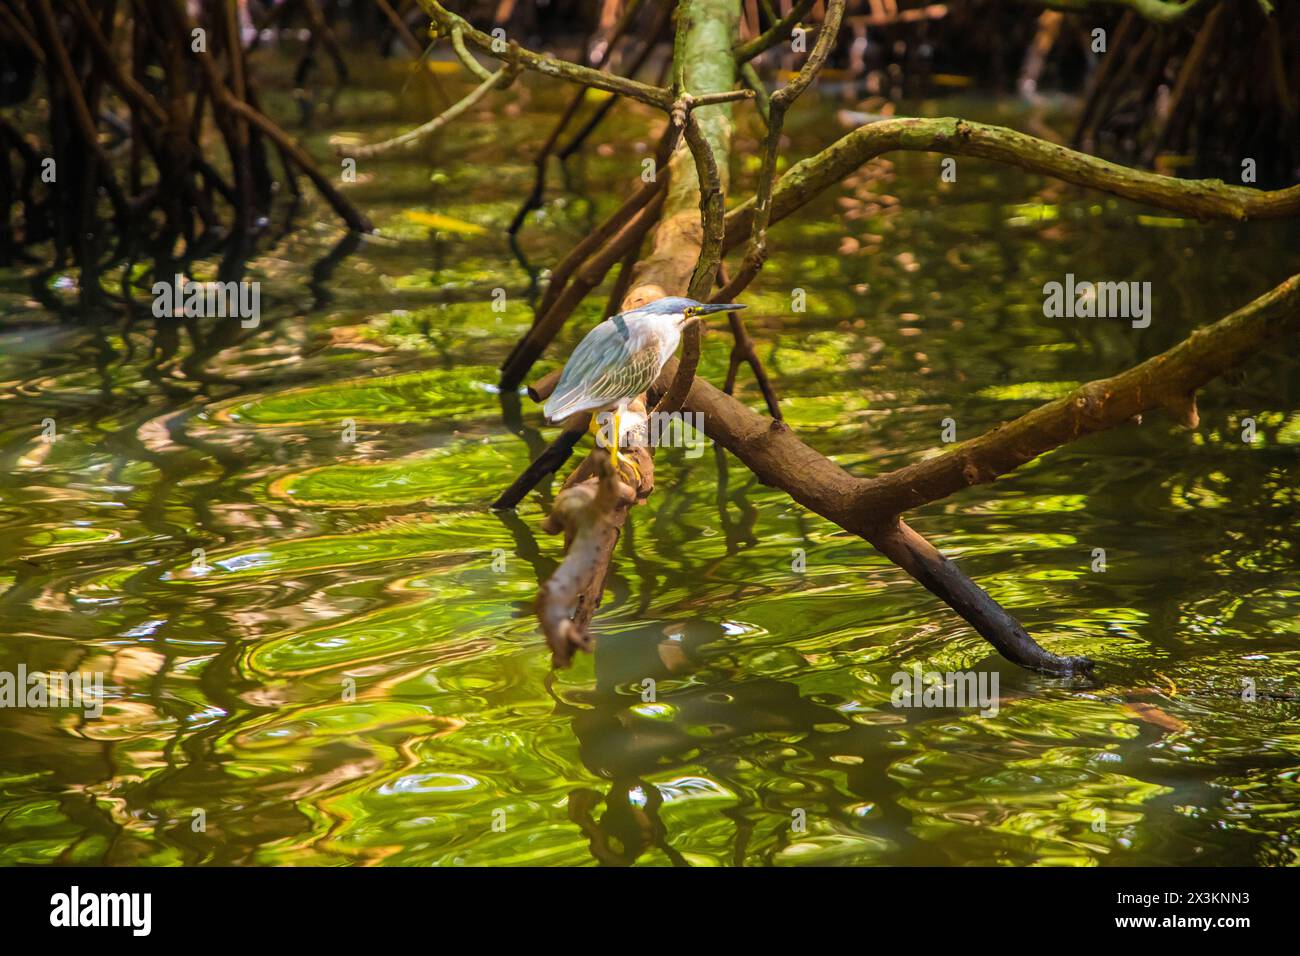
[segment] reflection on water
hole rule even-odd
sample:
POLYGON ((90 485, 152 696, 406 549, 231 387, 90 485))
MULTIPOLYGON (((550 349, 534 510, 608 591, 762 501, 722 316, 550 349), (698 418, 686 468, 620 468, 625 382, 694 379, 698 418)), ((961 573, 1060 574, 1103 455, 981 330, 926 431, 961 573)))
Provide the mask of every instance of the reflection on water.
MULTIPOLYGON (((552 489, 541 488, 514 514, 485 508, 544 442, 539 412, 496 394, 494 369, 529 319, 527 275, 501 235, 532 174, 528 154, 554 103, 538 88, 511 123, 459 127, 425 154, 377 164, 354 190, 384 231, 340 260, 329 230, 290 235, 249 265, 263 284, 261 329, 197 322, 56 323, 19 274, 0 275, 0 616, 0 668, 103 672, 110 700, 98 721, 69 710, 0 710, 0 860, 6 863, 927 864, 1292 863, 1300 794, 1300 586, 1296 549, 1300 383, 1293 354, 1275 355, 1204 394, 1200 431, 1181 432, 1160 416, 1057 452, 998 483, 922 509, 913 521, 1056 651, 1096 657, 1101 679, 1087 687, 1025 673, 1001 662, 967 626, 867 546, 764 487, 726 455, 661 451, 656 495, 629 520, 598 621, 599 653, 553 675, 530 610, 537 583, 556 566, 561 544, 537 530, 552 489), (997 669, 1000 712, 893 709, 890 674, 909 667, 997 669), (507 311, 492 311, 490 289, 507 289, 507 311), (1106 549, 1106 573, 1091 571, 1094 548, 1106 549), (54 419, 58 441, 40 441, 43 420, 54 419), (1239 440, 1247 416, 1260 440, 1239 440)), ((1136 215, 1133 207, 965 159, 956 184, 937 185, 938 156, 881 161, 774 234, 776 253, 750 295, 752 324, 794 427, 860 474, 894 467, 935 451, 945 416, 965 439, 1082 379, 1113 373, 1257 295, 1294 270, 1295 226, 1210 226, 1136 215), (1041 285, 1067 273, 1154 282, 1155 321, 1143 331, 1121 322, 1044 320, 1041 285), (790 311, 793 288, 807 290, 807 312, 790 311)), ((611 207, 654 135, 636 106, 619 107, 606 147, 571 165, 569 184, 524 231, 529 259, 550 264, 611 207)), ((381 131, 401 121, 380 92, 344 94, 333 126, 381 131)), ((794 127, 792 151, 809 153, 837 133, 832 102, 794 127)), ((722 335, 708 337, 702 373, 720 382, 728 349, 722 335)), ((570 348, 604 303, 594 294, 562 343, 570 348)), ((1014 124, 969 102, 941 108, 1014 124)), ((742 372, 742 397, 761 401, 742 372)))

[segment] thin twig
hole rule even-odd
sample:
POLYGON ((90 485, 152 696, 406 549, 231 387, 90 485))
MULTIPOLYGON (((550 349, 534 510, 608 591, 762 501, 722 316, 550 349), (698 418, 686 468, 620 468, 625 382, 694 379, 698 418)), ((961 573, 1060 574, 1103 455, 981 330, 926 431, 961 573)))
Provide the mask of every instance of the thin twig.
POLYGON ((455 29, 460 29, 466 41, 481 52, 516 64, 520 67, 577 84, 626 96, 667 111, 671 108, 673 100, 671 91, 568 62, 549 55, 540 54, 514 44, 505 49, 500 41, 474 28, 463 18, 447 10, 436 0, 418 0, 419 4, 442 30, 449 34, 455 29))
POLYGON ((413 146, 465 113, 473 107, 491 91, 514 76, 515 69, 508 64, 488 76, 473 90, 442 113, 425 123, 403 134, 374 144, 362 145, 339 144, 336 148, 340 155, 356 158, 368 158, 388 152, 394 149, 413 146))
POLYGON ((736 48, 735 55, 738 63, 745 63, 762 53, 789 38, 794 29, 812 8, 816 0, 798 0, 787 16, 760 35, 752 40, 741 44, 736 48))

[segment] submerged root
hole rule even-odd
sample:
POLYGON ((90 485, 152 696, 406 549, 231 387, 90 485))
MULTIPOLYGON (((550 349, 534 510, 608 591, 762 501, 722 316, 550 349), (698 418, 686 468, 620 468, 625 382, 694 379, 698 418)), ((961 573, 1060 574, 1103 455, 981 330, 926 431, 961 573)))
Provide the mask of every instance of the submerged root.
POLYGON ((566 558, 540 589, 536 604, 536 611, 556 667, 568 666, 578 649, 592 651, 593 643, 587 625, 603 587, 605 569, 628 510, 637 499, 636 491, 620 479, 606 452, 596 450, 588 459, 595 462, 595 476, 568 486, 557 497, 552 511, 543 523, 543 530, 553 534, 565 532, 566 558))

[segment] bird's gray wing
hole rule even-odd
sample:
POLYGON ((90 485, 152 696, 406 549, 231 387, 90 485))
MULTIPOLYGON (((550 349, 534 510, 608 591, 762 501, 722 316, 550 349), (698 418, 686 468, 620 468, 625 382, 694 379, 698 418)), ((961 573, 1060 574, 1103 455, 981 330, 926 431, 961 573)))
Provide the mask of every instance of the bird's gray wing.
POLYGON ((594 327, 573 352, 552 395, 545 404, 544 411, 548 419, 557 421, 580 412, 609 406, 636 396, 652 383, 659 370, 659 350, 657 341, 640 327, 640 323, 627 322, 619 315, 594 327))

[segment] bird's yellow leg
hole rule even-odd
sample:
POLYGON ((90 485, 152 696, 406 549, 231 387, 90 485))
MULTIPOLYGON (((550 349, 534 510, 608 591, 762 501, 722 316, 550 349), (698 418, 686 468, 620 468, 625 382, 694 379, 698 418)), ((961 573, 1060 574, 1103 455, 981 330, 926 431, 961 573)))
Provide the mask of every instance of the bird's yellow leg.
POLYGON ((621 436, 621 413, 616 409, 612 414, 612 420, 607 419, 612 425, 612 440, 607 436, 602 446, 601 437, 605 424, 601 420, 600 414, 593 415, 588 430, 595 437, 599 446, 606 447, 609 453, 611 464, 618 474, 621 466, 626 466, 634 476, 635 483, 639 485, 641 479, 639 468, 633 458, 620 456, 619 440, 621 436))
POLYGON ((640 485, 641 477, 639 467, 636 463, 635 459, 629 456, 621 460, 631 471, 633 478, 634 491, 640 485))
POLYGON ((620 431, 620 413, 617 408, 613 411, 612 426, 612 439, 609 448, 611 463, 617 475, 619 469, 620 460, 619 453, 620 431))
POLYGON ((629 457, 621 459, 618 453, 621 434, 621 409, 614 410, 613 427, 614 439, 611 449, 611 462, 616 472, 619 473, 620 461, 627 465, 634 476, 635 485, 639 486, 641 477, 638 466, 633 458, 629 457))

